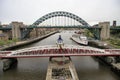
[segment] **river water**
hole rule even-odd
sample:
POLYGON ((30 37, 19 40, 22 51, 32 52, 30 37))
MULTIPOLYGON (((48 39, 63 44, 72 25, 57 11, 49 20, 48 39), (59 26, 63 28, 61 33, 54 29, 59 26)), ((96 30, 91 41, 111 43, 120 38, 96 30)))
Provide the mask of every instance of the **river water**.
MULTIPOLYGON (((18 58, 18 65, 14 68, 12 68, 12 69, 5 72, 2 71, 2 61, 0 61, 0 80, 45 80, 47 71, 48 64, 49 58, 47 57, 42 57, 38 58, 18 58)), ((71 57, 74 65, 75 65, 76 70, 78 74, 79 80, 120 80, 120 77, 119 77, 111 71, 110 72, 110 68, 103 63, 90 56, 74 56, 76 57, 71 57)), ((61 35, 63 39, 65 44, 79 45, 77 44, 71 40, 70 39, 71 34, 73 34, 73 32, 69 31, 63 31, 60 33, 58 33, 51 36, 43 40, 33 44, 19 48, 18 49, 29 47, 44 45, 55 45, 55 43, 59 35, 61 35)))

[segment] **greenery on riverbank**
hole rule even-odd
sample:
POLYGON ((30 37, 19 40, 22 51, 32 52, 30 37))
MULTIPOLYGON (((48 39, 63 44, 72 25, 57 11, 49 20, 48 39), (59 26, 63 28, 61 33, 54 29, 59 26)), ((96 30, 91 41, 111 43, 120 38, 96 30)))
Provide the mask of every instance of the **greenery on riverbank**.
POLYGON ((120 30, 111 30, 110 32, 110 36, 114 38, 120 38, 120 30))
POLYGON ((83 30, 85 31, 84 34, 85 35, 89 38, 94 38, 94 36, 92 32, 91 32, 87 29, 83 30))
POLYGON ((19 40, 15 38, 11 40, 0 40, 0 46, 9 45, 17 42, 19 40))
POLYGON ((120 39, 111 38, 111 39, 108 40, 108 41, 112 46, 116 48, 120 48, 120 39))
MULTIPOLYGON (((110 39, 108 40, 111 45, 116 48, 120 48, 120 30, 116 29, 118 30, 111 30, 110 33, 110 39)), ((118 28, 120 28, 120 26, 115 27, 118 28)))

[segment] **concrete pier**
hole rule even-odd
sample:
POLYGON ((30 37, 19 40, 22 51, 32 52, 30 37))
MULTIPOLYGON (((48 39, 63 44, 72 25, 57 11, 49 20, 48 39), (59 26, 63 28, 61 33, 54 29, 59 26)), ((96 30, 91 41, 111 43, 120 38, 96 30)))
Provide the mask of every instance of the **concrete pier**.
POLYGON ((3 59, 3 71, 9 70, 10 69, 15 65, 17 65, 17 61, 18 62, 16 58, 11 58, 7 59, 3 59))
POLYGON ((54 58, 50 59, 48 66, 46 78, 46 80, 79 80, 77 74, 77 73, 73 64, 70 58, 71 57, 52 57, 54 58))

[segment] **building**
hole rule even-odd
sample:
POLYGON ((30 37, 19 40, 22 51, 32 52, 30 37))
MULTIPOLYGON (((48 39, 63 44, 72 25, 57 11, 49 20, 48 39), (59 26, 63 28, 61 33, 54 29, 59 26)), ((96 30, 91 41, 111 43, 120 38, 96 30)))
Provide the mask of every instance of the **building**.
POLYGON ((8 40, 9 36, 8 38, 8 35, 3 33, 4 32, 0 30, 0 40, 6 40, 4 41, 8 40))
POLYGON ((113 21, 113 27, 116 27, 116 21, 113 21))
POLYGON ((0 33, 0 40, 4 40, 4 41, 8 40, 8 36, 7 35, 2 33, 1 35, 0 33))
POLYGON ((8 27, 8 24, 3 24, 2 26, 3 28, 8 27))

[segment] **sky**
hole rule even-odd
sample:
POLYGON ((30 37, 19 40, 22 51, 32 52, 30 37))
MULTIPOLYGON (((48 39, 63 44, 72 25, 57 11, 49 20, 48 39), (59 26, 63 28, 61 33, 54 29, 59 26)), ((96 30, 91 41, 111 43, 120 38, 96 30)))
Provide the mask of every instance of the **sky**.
POLYGON ((97 24, 97 23, 106 21, 110 21, 112 25, 113 20, 115 20, 117 21, 117 25, 120 25, 120 0, 0 0, 0 22, 3 24, 8 24, 12 22, 10 21, 17 21, 25 23, 23 24, 28 24, 28 25, 33 23, 38 19, 46 14, 51 13, 49 12, 60 11, 64 11, 72 13, 78 16, 87 22, 91 25, 97 24))

